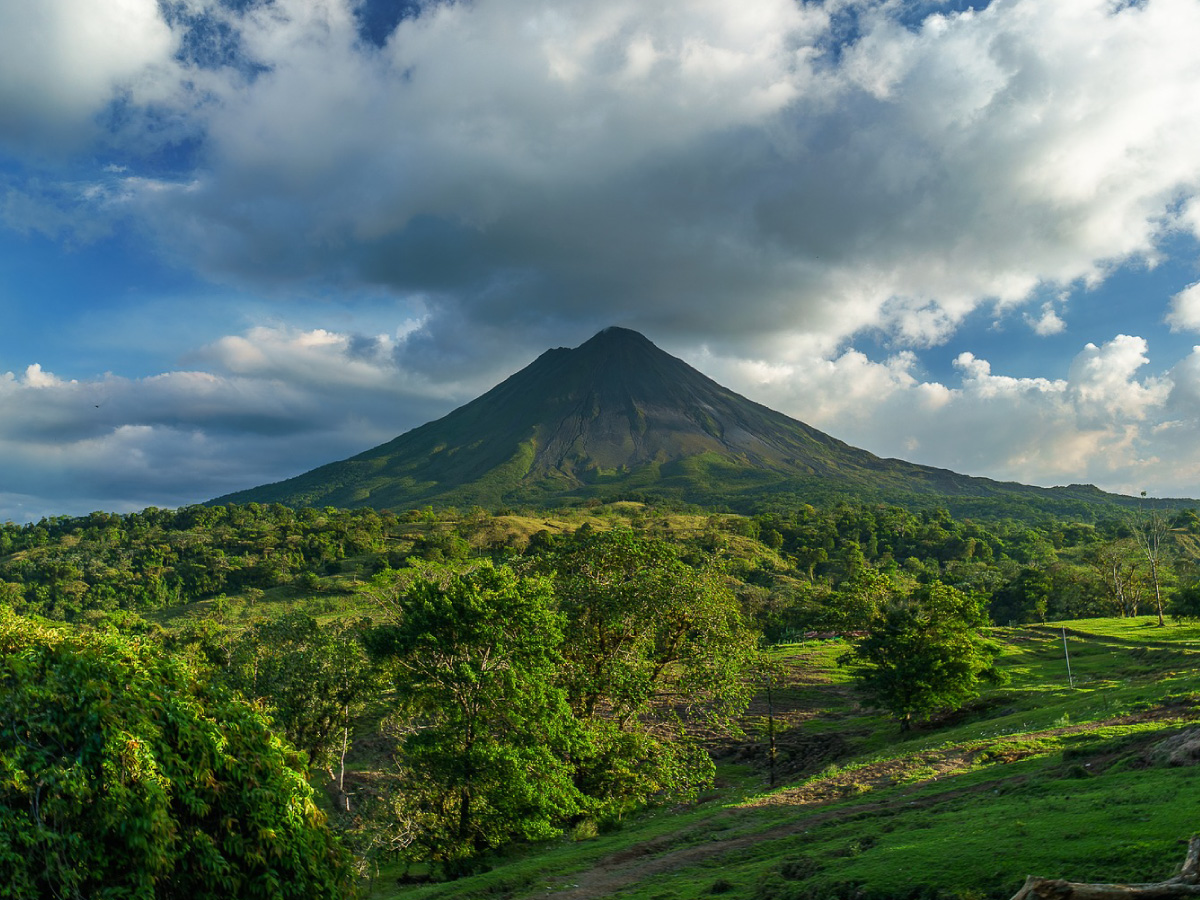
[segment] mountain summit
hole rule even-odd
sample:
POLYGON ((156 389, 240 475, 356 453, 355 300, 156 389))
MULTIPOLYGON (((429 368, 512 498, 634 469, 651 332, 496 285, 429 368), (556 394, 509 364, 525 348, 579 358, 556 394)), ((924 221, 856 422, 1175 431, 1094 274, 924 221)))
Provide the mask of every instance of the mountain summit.
POLYGON ((1048 489, 1001 483, 874 456, 730 391, 634 331, 610 326, 575 349, 553 349, 478 398, 444 416, 352 458, 321 467, 291 479, 222 497, 213 502, 278 502, 290 505, 397 508, 428 504, 496 504, 551 503, 592 496, 607 497, 643 492, 701 503, 734 503, 770 492, 805 496, 837 493, 886 499, 929 493, 981 497, 1018 492, 1053 499, 1101 500, 1108 496, 1088 486, 1048 489))

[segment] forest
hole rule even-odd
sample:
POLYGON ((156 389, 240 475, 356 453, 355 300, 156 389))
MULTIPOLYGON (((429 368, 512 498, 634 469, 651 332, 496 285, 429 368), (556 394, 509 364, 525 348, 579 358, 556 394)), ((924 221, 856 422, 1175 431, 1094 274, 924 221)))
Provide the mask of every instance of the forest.
MULTIPOLYGON (((781 672, 771 647, 837 638, 845 648, 839 660, 866 705, 885 711, 901 732, 969 703, 996 673, 989 627, 1093 617, 1148 617, 1160 623, 1200 617, 1197 512, 1149 508, 1087 523, 955 520, 947 511, 842 502, 821 508, 800 504, 753 516, 627 501, 556 510, 337 510, 248 504, 56 518, 0 528, 0 896, 349 896, 385 867, 401 865, 401 879, 446 883, 481 870, 505 847, 608 833, 645 809, 693 803, 714 784, 713 747, 739 733, 747 706, 781 672)), ((770 756, 755 763, 775 776, 774 731, 770 756)))
POLYGON ((250 607, 270 590, 319 598, 349 593, 348 583, 390 568, 487 558, 497 562, 549 553, 577 529, 627 528, 641 536, 674 546, 685 561, 716 559, 751 620, 772 642, 810 630, 855 627, 855 609, 869 580, 882 577, 889 592, 911 593, 917 585, 937 581, 980 596, 995 624, 1094 616, 1154 614, 1189 616, 1200 610, 1200 517, 1194 509, 1145 508, 1086 522, 955 519, 942 509, 911 511, 895 506, 840 502, 820 509, 803 504, 753 516, 709 512, 680 505, 595 501, 574 510, 417 510, 400 513, 249 504, 54 518, 26 525, 0 524, 0 600, 19 612, 76 622, 121 611, 142 615, 208 600, 218 609, 229 596, 240 596, 250 607))

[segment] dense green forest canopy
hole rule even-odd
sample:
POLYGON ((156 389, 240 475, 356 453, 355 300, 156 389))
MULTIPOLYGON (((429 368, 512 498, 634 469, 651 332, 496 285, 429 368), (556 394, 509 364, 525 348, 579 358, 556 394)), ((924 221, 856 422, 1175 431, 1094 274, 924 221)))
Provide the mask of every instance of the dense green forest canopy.
POLYGON ((104 513, 0 527, 0 599, 19 611, 70 621, 122 611, 144 614, 205 602, 219 606, 234 596, 252 604, 261 597, 337 597, 381 570, 420 561, 449 561, 485 557, 498 561, 553 552, 556 542, 578 529, 628 528, 672 546, 683 561, 694 562, 705 553, 719 559, 747 609, 772 639, 805 630, 852 627, 864 570, 878 572, 901 594, 934 579, 983 596, 993 621, 1000 624, 1068 617, 1157 613, 1157 605, 1187 616, 1200 609, 1200 588, 1195 564, 1200 521, 1196 511, 1147 509, 1095 522, 956 519, 942 509, 914 511, 895 506, 843 502, 820 508, 804 504, 751 516, 624 502, 553 511, 418 510, 400 513, 258 505, 149 510, 122 516, 104 513), (1156 527, 1161 533, 1161 554, 1149 558, 1142 539, 1156 527))
MULTIPOLYGON (((67 612, 79 622, 50 629, 0 606, 14 634, 60 636, 66 651, 85 659, 92 644, 125 646, 116 631, 131 632, 148 660, 178 660, 178 671, 253 701, 312 766, 331 770, 344 762, 365 713, 376 716, 375 736, 396 764, 379 781, 364 810, 344 790, 344 767, 335 780, 345 836, 365 856, 381 845, 393 855, 432 865, 449 877, 470 869, 479 855, 514 840, 547 839, 578 818, 616 819, 649 803, 692 798, 712 781, 713 766, 691 725, 727 723, 748 703, 747 684, 757 660, 757 642, 730 584, 708 556, 686 563, 673 545, 623 528, 579 530, 550 549, 544 536, 504 562, 462 558, 452 534, 427 534, 415 566, 392 569, 386 551, 367 555, 371 578, 340 589, 374 616, 336 616, 324 623, 291 607, 232 626, 221 621, 222 604, 204 604, 215 616, 186 616, 166 628, 148 623, 128 608, 67 607, 52 603, 46 612, 67 612)), ((108 549, 132 546, 159 561, 169 558, 172 534, 132 516, 110 531, 17 551, 20 557, 66 543, 73 552, 93 541, 108 549)), ((226 547, 267 532, 263 547, 319 545, 282 507, 249 520, 232 511, 243 529, 230 528, 226 547)), ((141 708, 113 723, 114 741, 134 740, 157 772, 177 753, 176 743, 155 731, 158 712, 141 708)), ((15 721, 13 783, 27 785, 40 769, 22 748, 53 757, 58 739, 32 731, 15 721)), ((181 682, 139 681, 133 674, 113 669, 86 682, 104 693, 128 683, 134 699, 182 691, 181 682)), ((55 720, 77 715, 81 739, 88 742, 88 712, 72 713, 73 687, 55 684, 47 669, 32 680, 50 683, 40 700, 55 720)), ((100 760, 72 778, 84 795, 112 793, 108 764, 100 760)), ((13 796, 11 814, 36 844, 45 843, 43 817, 25 812, 27 790, 13 796)), ((24 671, 20 642, 0 652, 3 664, 19 674, 24 671)), ((346 537, 345 523, 333 512, 312 526, 346 537)), ((136 879, 143 866, 134 858, 120 875, 136 879)), ((27 613, 36 602, 31 603, 14 590, 10 595, 27 613)), ((375 517, 371 524, 385 547, 382 519, 375 517)), ((307 580, 293 586, 289 572, 289 590, 312 590, 307 580)), ((182 541, 194 549, 195 528, 182 541)))

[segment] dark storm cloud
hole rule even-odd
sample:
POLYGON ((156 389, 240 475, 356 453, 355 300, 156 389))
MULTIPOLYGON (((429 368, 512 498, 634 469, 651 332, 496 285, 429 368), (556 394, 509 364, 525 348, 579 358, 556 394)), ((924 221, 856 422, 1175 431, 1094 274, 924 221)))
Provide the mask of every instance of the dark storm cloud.
POLYGON ((1107 262, 1151 253, 1180 198, 1196 193, 1200 167, 1190 149, 1200 136, 1194 91, 1198 68, 1188 37, 1198 27, 1195 5, 1169 0, 1116 11, 1103 2, 1013 3, 915 20, 910 6, 877 3, 804 5, 763 0, 754 4, 692 3, 667 12, 631 3, 547 6, 541 3, 439 5, 399 19, 385 42, 362 42, 360 16, 340 4, 279 3, 238 19, 242 47, 265 71, 250 83, 239 80, 205 112, 209 165, 185 183, 142 185, 129 202, 177 252, 219 277, 275 286, 317 280, 353 289, 367 284, 422 298, 431 339, 451 342, 451 330, 509 328, 517 339, 535 322, 619 320, 688 338, 719 333, 732 350, 777 343, 780 335, 817 335, 829 347, 867 327, 917 346, 938 342, 980 302, 1022 303, 1040 285, 1100 277, 1107 262), (830 48, 851 10, 855 27, 830 48), (1140 76, 1115 81, 1113 66, 1140 76))

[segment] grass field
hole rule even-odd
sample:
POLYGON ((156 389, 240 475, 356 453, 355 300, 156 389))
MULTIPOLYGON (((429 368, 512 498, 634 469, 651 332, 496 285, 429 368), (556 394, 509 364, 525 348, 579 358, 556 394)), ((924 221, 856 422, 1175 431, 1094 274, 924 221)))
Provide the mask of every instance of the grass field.
POLYGON ((1029 873, 1086 881, 1150 881, 1168 877, 1182 860, 1186 840, 1200 824, 1200 625, 1170 625, 1161 629, 1140 618, 1075 621, 995 630, 1008 680, 961 713, 901 736, 897 724, 859 705, 836 659, 846 648, 840 640, 820 641, 777 648, 787 674, 772 694, 779 728, 778 785, 768 789, 764 730, 765 702, 760 696, 745 718, 745 736, 719 746, 719 786, 693 807, 651 810, 615 832, 577 840, 587 829, 553 843, 519 848, 490 860, 490 871, 442 885, 398 885, 398 870, 381 870, 371 886, 371 898, 589 898, 613 896, 666 900, 715 896, 791 900, 1012 897, 1029 873), (1063 633, 1074 683, 1068 680, 1063 633))

